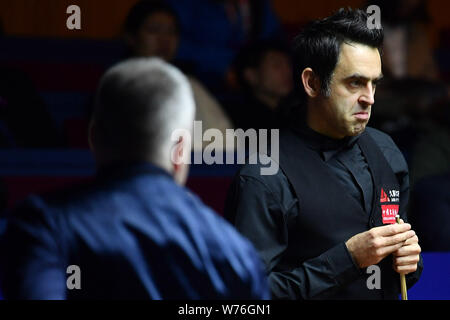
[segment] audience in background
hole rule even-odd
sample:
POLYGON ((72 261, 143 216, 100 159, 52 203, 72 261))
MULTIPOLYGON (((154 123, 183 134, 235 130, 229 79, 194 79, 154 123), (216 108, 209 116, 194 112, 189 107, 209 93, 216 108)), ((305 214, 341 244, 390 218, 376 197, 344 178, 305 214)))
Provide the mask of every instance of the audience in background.
POLYGON ((404 79, 385 79, 377 88, 377 93, 371 119, 370 125, 387 133, 391 136, 405 156, 406 160, 410 163, 412 153, 416 143, 424 130, 429 130, 430 123, 431 106, 435 103, 447 97, 447 93, 445 85, 441 82, 419 79, 406 78, 404 79))
POLYGON ((182 29, 179 54, 179 58, 193 62, 195 69, 195 74, 209 86, 215 89, 223 84, 230 67, 235 56, 242 46, 250 42, 260 39, 266 39, 280 36, 281 27, 277 17, 272 8, 270 0, 167 0, 179 15, 182 29))
MULTIPOLYGON (((126 40, 133 56, 150 57, 159 57, 168 62, 173 62, 177 52, 182 30, 176 14, 171 7, 162 1, 142 0, 137 3, 130 11, 126 19, 124 27, 126 40)), ((224 135, 227 128, 232 128, 233 126, 228 116, 224 111, 219 103, 195 77, 188 75, 189 82, 193 90, 195 102, 197 107, 195 120, 202 121, 203 130, 214 128, 219 129, 224 135)))
POLYGON ((264 41, 254 43, 242 49, 238 55, 235 62, 235 70, 237 77, 239 86, 243 95, 243 100, 240 104, 229 107, 233 120, 237 127, 245 129, 252 128, 256 129, 271 128, 280 128, 280 116, 279 107, 281 100, 287 96, 293 88, 292 66, 288 48, 277 42, 264 41))
MULTIPOLYGON (((445 174, 450 172, 450 99, 446 98, 429 106, 427 113, 422 121, 423 125, 420 131, 420 136, 416 139, 411 157, 410 172, 411 170, 411 185, 413 186, 422 179, 427 177, 445 174)), ((450 189, 448 189, 448 195, 450 198, 450 189)))
POLYGON ((34 86, 28 75, 21 71, 13 68, 4 67, 0 69, 0 148, 54 148, 63 146, 60 135, 55 126, 52 118, 47 110, 44 102, 34 86))
POLYGON ((383 50, 383 64, 385 76, 389 76, 395 78, 400 78, 411 77, 425 79, 437 79, 439 75, 437 67, 434 60, 430 41, 427 28, 430 21, 426 0, 370 0, 367 5, 378 5, 381 10, 381 20, 385 35, 383 50))

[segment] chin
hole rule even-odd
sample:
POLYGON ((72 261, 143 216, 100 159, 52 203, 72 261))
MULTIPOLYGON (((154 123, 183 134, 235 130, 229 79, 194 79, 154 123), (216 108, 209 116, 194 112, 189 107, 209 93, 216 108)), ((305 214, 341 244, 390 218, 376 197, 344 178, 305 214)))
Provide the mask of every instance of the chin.
POLYGON ((362 133, 365 130, 366 126, 366 122, 365 124, 361 124, 357 125, 352 128, 350 136, 355 136, 362 133))

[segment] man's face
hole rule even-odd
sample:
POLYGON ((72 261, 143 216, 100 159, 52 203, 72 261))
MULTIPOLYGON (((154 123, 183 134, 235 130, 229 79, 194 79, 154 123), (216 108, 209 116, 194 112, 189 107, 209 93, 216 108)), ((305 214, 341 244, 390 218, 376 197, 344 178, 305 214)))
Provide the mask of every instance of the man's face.
POLYGON ((136 55, 149 57, 156 56, 161 58, 169 62, 175 57, 179 39, 177 31, 175 18, 169 14, 164 12, 156 12, 147 17, 133 40, 133 46, 136 55))
POLYGON ((341 47, 341 52, 330 83, 330 97, 325 97, 321 96, 318 106, 323 118, 321 124, 323 133, 331 137, 340 139, 346 136, 354 136, 363 132, 369 120, 371 113, 371 107, 374 102, 374 96, 377 82, 381 79, 382 76, 380 55, 377 49, 365 45, 352 43, 348 44, 343 43, 341 47))
POLYGON ((293 87, 292 70, 291 62, 289 58, 285 53, 277 51, 269 51, 265 55, 256 71, 256 80, 253 87, 267 95, 273 96, 278 98, 283 97, 290 93, 293 87))

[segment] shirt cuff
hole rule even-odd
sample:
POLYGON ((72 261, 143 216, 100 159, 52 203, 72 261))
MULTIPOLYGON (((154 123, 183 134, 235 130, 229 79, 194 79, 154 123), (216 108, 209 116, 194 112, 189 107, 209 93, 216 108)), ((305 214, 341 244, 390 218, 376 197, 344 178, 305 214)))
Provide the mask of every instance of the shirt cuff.
POLYGON ((329 266, 333 273, 336 277, 335 279, 339 285, 343 285, 353 281, 360 277, 363 272, 363 270, 358 267, 353 259, 346 246, 345 243, 342 242, 326 252, 327 259, 329 266))

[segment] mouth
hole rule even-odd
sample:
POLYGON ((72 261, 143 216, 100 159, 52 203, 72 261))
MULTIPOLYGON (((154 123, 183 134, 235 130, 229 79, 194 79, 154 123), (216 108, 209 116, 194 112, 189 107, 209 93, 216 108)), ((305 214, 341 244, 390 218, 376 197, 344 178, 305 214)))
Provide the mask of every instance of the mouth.
POLYGON ((367 112, 357 112, 359 113, 354 113, 353 115, 356 119, 361 120, 368 120, 369 118, 369 113, 367 112))

